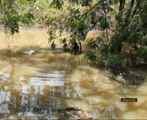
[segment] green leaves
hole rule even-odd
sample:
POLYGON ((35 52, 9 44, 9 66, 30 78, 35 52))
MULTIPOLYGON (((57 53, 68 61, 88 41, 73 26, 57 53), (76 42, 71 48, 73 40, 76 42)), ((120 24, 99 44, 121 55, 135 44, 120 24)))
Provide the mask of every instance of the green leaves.
POLYGON ((63 0, 53 0, 50 5, 52 7, 57 9, 61 9, 63 4, 64 4, 63 0))
MULTIPOLYGON (((53 13, 52 17, 50 14, 46 14, 46 17, 42 17, 42 11, 45 5, 43 4, 39 5, 40 18, 46 19, 46 22, 49 26, 49 40, 55 39, 55 35, 56 31, 64 32, 68 32, 70 35, 70 39, 75 40, 73 41, 80 40, 84 40, 88 31, 89 31, 93 28, 97 28, 98 30, 102 30, 103 34, 98 36, 100 37, 88 43, 90 50, 86 54, 88 60, 94 61, 96 58, 96 53, 98 50, 105 59, 107 59, 107 64, 118 65, 122 61, 123 57, 120 55, 129 53, 130 56, 134 56, 138 52, 137 56, 145 60, 147 59, 146 50, 146 43, 143 43, 142 40, 144 37, 146 40, 147 21, 146 23, 147 15, 146 9, 147 4, 146 0, 136 0, 133 7, 130 8, 128 5, 130 5, 131 1, 109 0, 96 0, 95 3, 91 0, 68 0, 69 4, 67 6, 67 1, 65 2, 62 0, 52 0, 49 6, 50 8, 46 7, 50 10, 45 13, 53 13), (54 13, 62 11, 59 9, 65 10, 67 12, 56 16, 54 13), (68 8, 64 9, 64 4, 68 8), (52 10, 58 10, 56 12, 52 10)), ((26 18, 32 18, 29 15, 25 15, 26 18)))
POLYGON ((13 15, 8 15, 7 20, 5 20, 5 24, 7 28, 8 27, 10 30, 12 35, 13 34, 16 32, 19 32, 19 24, 18 23, 20 19, 19 20, 19 16, 15 15, 17 16, 13 15))
POLYGON ((87 59, 94 62, 96 60, 96 56, 95 52, 91 51, 87 51, 86 55, 87 59))
POLYGON ((109 24, 107 18, 104 16, 100 16, 99 19, 99 21, 103 30, 106 30, 104 29, 109 28, 109 24))
POLYGON ((125 55, 110 55, 109 57, 108 55, 106 62, 105 60, 105 65, 110 67, 119 66, 120 66, 122 62, 126 57, 125 55))
POLYGON ((71 32, 79 37, 79 39, 84 39, 87 33, 87 29, 88 29, 90 25, 89 21, 83 19, 79 19, 81 14, 80 15, 80 11, 77 9, 70 9, 70 11, 69 15, 66 20, 67 20, 65 27, 66 27, 67 31, 70 29, 70 33, 71 32))
POLYGON ((92 1, 93 0, 69 0, 69 2, 76 4, 81 4, 83 6, 90 6, 90 5, 92 1))
POLYGON ((140 57, 145 61, 147 61, 147 46, 141 46, 138 51, 138 53, 139 57, 140 57))
POLYGON ((83 20, 81 21, 79 21, 78 24, 77 28, 80 32, 81 31, 85 30, 88 26, 87 22, 83 20))
POLYGON ((79 34, 79 38, 84 39, 85 39, 87 33, 86 30, 88 29, 89 25, 90 24, 86 21, 84 20, 80 20, 78 21, 77 21, 75 29, 75 31, 77 34, 78 36, 79 34))
POLYGON ((49 36, 48 40, 51 42, 54 38, 55 40, 55 32, 57 32, 53 29, 52 29, 48 31, 49 36))
POLYGON ((81 0, 81 5, 84 6, 90 6, 90 5, 92 1, 93 0, 81 0))
POLYGON ((20 21, 25 24, 28 24, 33 23, 34 15, 33 14, 29 12, 30 13, 25 13, 25 14, 20 16, 20 21))
POLYGON ((124 15, 123 12, 121 12, 117 14, 116 13, 115 18, 118 23, 118 24, 122 24, 124 15))
POLYGON ((77 4, 79 3, 79 0, 69 0, 69 2, 77 4))
POLYGON ((88 45, 91 51, 86 53, 88 59, 95 60, 96 56, 95 57, 97 50, 105 59, 110 59, 110 65, 113 60, 117 62, 117 57, 113 55, 126 54, 128 53, 133 56, 138 52, 137 57, 141 58, 146 60, 146 42, 142 39, 146 39, 147 23, 147 0, 134 0, 132 6, 134 7, 130 7, 132 1, 120 0, 70 0, 65 1, 61 0, 38 0, 35 2, 32 0, 0 0, 0 15, 1 23, 4 24, 7 29, 13 34, 19 31, 19 23, 28 24, 36 22, 40 24, 47 25, 49 26, 49 41, 53 40, 57 37, 55 33, 59 33, 61 35, 66 32, 69 34, 68 38, 75 41, 84 40, 86 36, 89 31, 94 29, 98 30, 102 32, 97 39, 89 42, 88 45))
POLYGON ((110 48, 110 50, 111 54, 120 52, 122 48, 121 35, 122 34, 118 33, 114 35, 113 35, 111 39, 110 48))
POLYGON ((15 32, 19 32, 19 26, 20 16, 18 14, 15 2, 17 1, 15 0, 7 0, 7 1, 5 0, 1 0, 0 3, 0 11, 2 16, 1 17, 2 20, 0 21, 4 24, 6 32, 9 32, 9 30, 11 34, 14 34, 15 32))
POLYGON ((141 40, 142 36, 142 34, 138 32, 134 32, 130 34, 127 39, 127 42, 133 45, 134 44, 135 44, 139 41, 141 40))
POLYGON ((95 40, 90 40, 88 43, 89 48, 92 49, 96 49, 98 47, 95 40))

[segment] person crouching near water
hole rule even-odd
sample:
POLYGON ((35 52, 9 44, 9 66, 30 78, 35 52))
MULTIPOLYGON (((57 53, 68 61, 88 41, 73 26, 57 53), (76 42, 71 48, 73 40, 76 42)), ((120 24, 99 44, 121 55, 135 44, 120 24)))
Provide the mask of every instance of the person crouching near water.
POLYGON ((72 53, 78 55, 76 54, 81 54, 82 52, 82 47, 81 42, 78 42, 77 44, 76 40, 73 44, 72 51, 72 53))
POLYGON ((80 41, 79 44, 79 51, 78 49, 80 55, 82 52, 82 45, 80 41))
POLYGON ((56 49, 56 45, 53 41, 51 44, 51 49, 54 50, 56 49))
POLYGON ((77 44, 76 40, 74 43, 73 41, 72 49, 72 53, 78 55, 76 54, 81 54, 82 52, 82 47, 81 42, 78 42, 77 44))
POLYGON ((66 42, 66 41, 65 37, 62 42, 63 42, 63 44, 62 48, 64 52, 67 52, 68 50, 68 46, 66 42))

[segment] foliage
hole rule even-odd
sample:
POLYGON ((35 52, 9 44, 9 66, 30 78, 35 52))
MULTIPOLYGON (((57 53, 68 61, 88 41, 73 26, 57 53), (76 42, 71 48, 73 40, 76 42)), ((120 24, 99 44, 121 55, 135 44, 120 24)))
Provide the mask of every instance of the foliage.
POLYGON ((95 52, 91 51, 87 51, 86 55, 87 59, 94 62, 96 60, 96 56, 95 52))
POLYGON ((147 46, 141 46, 138 51, 138 55, 144 60, 147 61, 147 46))
POLYGON ((61 9, 64 2, 61 0, 53 0, 50 5, 52 7, 59 9, 61 9))
POLYGON ((55 31, 51 29, 52 30, 48 31, 49 37, 49 41, 51 42, 54 38, 55 40, 55 31))
POLYGON ((109 24, 107 19, 106 16, 100 16, 99 19, 100 24, 103 30, 107 29, 108 27, 109 29, 109 24))
POLYGON ((134 62, 138 57, 146 62, 147 60, 146 58, 147 54, 146 50, 147 42, 147 37, 146 33, 147 29, 147 0, 128 0, 130 1, 122 0, 63 0, 50 0, 52 1, 44 0, 35 0, 37 1, 29 0, 0 0, 0 12, 1 16, 0 18, 0 22, 5 25, 5 28, 10 30, 12 34, 19 31, 19 23, 28 24, 39 23, 46 25, 48 25, 49 29, 48 34, 49 32, 49 41, 56 39, 54 38, 59 36, 55 35, 57 31, 61 34, 67 32, 70 34, 70 39, 75 41, 84 40, 87 34, 90 30, 95 29, 99 30, 103 32, 103 34, 94 40, 90 41, 88 44, 90 51, 86 53, 88 59, 94 60, 97 52, 100 52, 102 56, 106 59, 107 63, 110 64, 116 65, 115 62, 117 63, 119 59, 117 58, 122 58, 122 53, 126 59, 131 60, 134 58, 134 62))
POLYGON ((20 21, 25 24, 29 24, 33 23, 34 15, 30 12, 23 14, 20 16, 20 21))
MULTIPOLYGON (((97 40, 93 40, 88 43, 89 48, 93 49, 98 48, 102 55, 106 56, 107 65, 111 64, 116 65, 120 60, 121 62, 122 56, 120 55, 124 54, 127 59, 133 63, 136 63, 134 62, 137 58, 141 58, 145 61, 147 61, 146 56, 147 56, 146 47, 146 42, 147 21, 146 23, 147 15, 147 1, 145 0, 137 1, 139 0, 133 0, 127 1, 123 0, 117 1, 100 0, 94 4, 91 3, 91 6, 87 10, 85 13, 81 13, 74 19, 77 20, 90 22, 88 27, 84 29, 86 32, 90 30, 90 26, 92 28, 98 26, 100 31, 101 30, 102 30, 104 34, 104 35, 100 37, 99 36, 97 40), (116 8, 112 9, 112 4, 116 8), (132 60, 134 57, 134 61, 132 61, 132 60), (128 47, 125 46, 128 44, 128 47)), ((71 26, 70 28, 72 32, 76 27, 75 28, 71 26)), ((92 55, 87 53, 88 57, 92 55)), ((74 13, 77 10, 73 10, 74 13)))
POLYGON ((89 48, 92 49, 96 49, 98 47, 96 43, 96 40, 90 40, 88 43, 89 48))
POLYGON ((105 62, 105 65, 109 67, 118 66, 116 67, 121 67, 122 62, 125 60, 126 56, 122 55, 111 55, 113 56, 108 56, 105 62))
MULTIPOLYGON (((55 16, 60 16, 61 12, 60 12, 52 7, 56 6, 55 7, 61 7, 57 2, 57 4, 53 4, 55 3, 51 1, 50 2, 46 0, 0 0, 0 24, 3 24, 6 32, 10 32, 12 34, 16 33, 14 32, 19 32, 19 25, 30 24, 28 25, 37 24, 49 24, 50 20, 51 18, 52 20, 52 16, 57 17, 55 16)), ((60 1, 56 0, 57 1, 61 3, 61 0, 60 1)))
POLYGON ((15 34, 14 33, 19 31, 19 25, 18 23, 20 19, 18 13, 16 9, 15 2, 15 0, 0 0, 0 10, 2 18, 1 19, 1 23, 4 24, 6 32, 8 28, 9 29, 10 29, 11 34, 15 34))

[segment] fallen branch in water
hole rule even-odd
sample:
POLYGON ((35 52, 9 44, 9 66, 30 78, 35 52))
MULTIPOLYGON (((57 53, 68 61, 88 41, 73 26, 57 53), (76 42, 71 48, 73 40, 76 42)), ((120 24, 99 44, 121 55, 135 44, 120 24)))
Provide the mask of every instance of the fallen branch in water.
POLYGON ((70 115, 74 117, 76 119, 82 119, 80 117, 70 112, 66 111, 65 113, 70 115))
POLYGON ((104 77, 107 77, 112 80, 119 83, 124 84, 125 84, 125 82, 117 80, 112 76, 111 77, 107 76, 104 77))
POLYGON ((72 104, 78 109, 82 112, 80 113, 83 113, 84 117, 84 119, 87 119, 92 120, 92 117, 88 114, 89 113, 84 111, 75 104, 71 101, 73 100, 70 100, 71 104, 72 104))

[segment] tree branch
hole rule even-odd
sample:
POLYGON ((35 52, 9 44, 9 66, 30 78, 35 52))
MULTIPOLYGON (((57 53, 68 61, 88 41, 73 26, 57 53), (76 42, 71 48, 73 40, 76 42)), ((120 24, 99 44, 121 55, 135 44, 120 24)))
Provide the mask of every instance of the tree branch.
POLYGON ((95 5, 88 10, 83 14, 82 15, 79 19, 81 19, 91 11, 96 7, 97 7, 97 5, 101 2, 97 2, 95 5))
POLYGON ((120 5, 119 6, 119 11, 122 11, 124 9, 125 1, 126 0, 119 0, 120 5))

